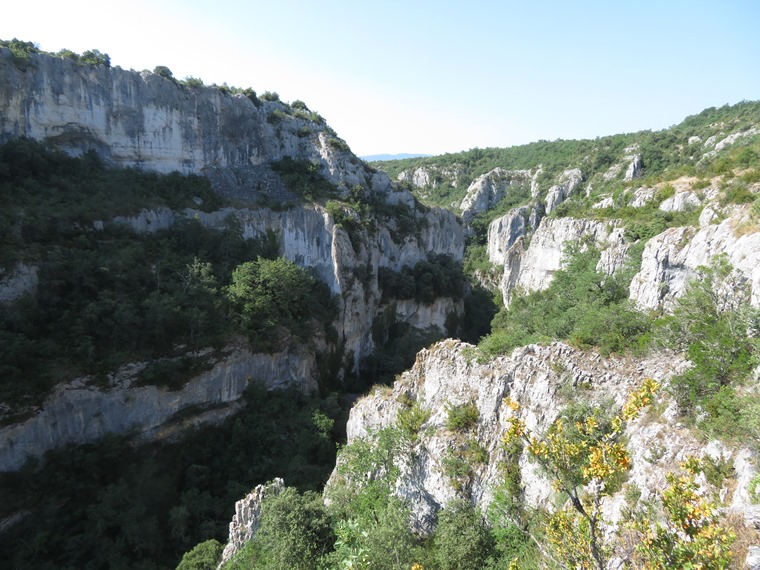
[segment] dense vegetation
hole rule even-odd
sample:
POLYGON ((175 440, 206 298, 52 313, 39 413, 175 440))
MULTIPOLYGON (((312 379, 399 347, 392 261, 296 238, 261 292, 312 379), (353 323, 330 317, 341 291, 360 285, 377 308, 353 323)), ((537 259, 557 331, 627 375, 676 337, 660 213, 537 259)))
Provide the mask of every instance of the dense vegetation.
POLYGON ((144 208, 169 207, 178 211, 200 200, 206 209, 221 204, 204 178, 174 174, 161 176, 130 169, 115 170, 104 167, 93 153, 76 159, 29 140, 19 139, 0 146, 0 196, 5 206, 0 214, 0 240, 3 266, 10 271, 17 263, 29 261, 38 266, 39 285, 34 296, 27 295, 0 313, 0 396, 5 402, 26 403, 42 396, 52 384, 82 374, 101 376, 128 361, 171 357, 152 378, 155 382, 173 385, 171 367, 198 369, 204 365, 192 352, 208 346, 221 347, 236 335, 245 335, 256 350, 275 351, 288 342, 306 343, 317 328, 328 334, 337 309, 325 284, 291 262, 279 258, 277 236, 271 232, 257 240, 244 240, 233 216, 222 230, 207 229, 194 219, 179 219, 168 229, 139 235, 124 223, 110 222, 114 215, 134 215, 144 208))
POLYGON ((20 511, 22 520, 0 535, 0 568, 85 568, 138 569, 175 568, 183 553, 203 540, 225 541, 235 502, 245 495, 254 485, 277 476, 303 491, 319 490, 335 464, 335 446, 345 423, 345 412, 335 395, 319 398, 288 391, 270 393, 252 386, 246 394, 246 407, 219 427, 193 432, 174 443, 153 443, 136 447, 126 438, 110 437, 96 444, 65 448, 47 454, 43 471, 32 463, 20 472, 0 474, 0 518, 20 511))
MULTIPOLYGON (((632 190, 634 183, 621 181, 622 173, 605 180, 604 175, 613 167, 627 165, 625 157, 637 152, 641 157, 644 168, 635 182, 637 186, 651 186, 663 180, 672 180, 684 175, 706 177, 755 163, 760 155, 760 135, 747 137, 726 152, 710 155, 705 144, 712 136, 718 137, 722 133, 743 133, 760 122, 760 102, 747 101, 731 106, 709 108, 665 130, 613 135, 592 140, 567 140, 543 141, 507 148, 477 148, 464 152, 431 157, 373 163, 395 179, 401 172, 423 167, 433 172, 433 186, 413 190, 420 198, 429 203, 446 207, 459 204, 465 196, 468 185, 477 177, 498 167, 506 169, 540 171, 538 183, 541 196, 557 180, 562 171, 578 167, 594 190, 589 196, 575 196, 567 204, 566 209, 573 207, 576 215, 600 215, 589 208, 603 194, 612 194, 619 199, 625 191, 632 190)), ((486 213, 482 221, 487 222, 505 211, 505 206, 497 205, 486 213)), ((516 195, 508 194, 504 199, 514 201, 516 195)), ((569 215, 567 210, 557 215, 569 215)))

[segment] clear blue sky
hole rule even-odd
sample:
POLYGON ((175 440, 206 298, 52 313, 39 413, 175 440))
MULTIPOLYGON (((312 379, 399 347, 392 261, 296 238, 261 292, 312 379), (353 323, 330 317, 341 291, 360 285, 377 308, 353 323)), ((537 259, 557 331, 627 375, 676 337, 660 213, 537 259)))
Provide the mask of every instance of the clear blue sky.
POLYGON ((0 38, 33 41, 46 51, 99 49, 110 54, 113 65, 140 70, 166 64, 178 79, 193 75, 207 82, 278 92, 284 101, 302 100, 319 112, 358 155, 410 152, 437 154, 490 146, 508 146, 544 139, 591 138, 615 133, 665 128, 706 107, 760 99, 760 1, 750 0, 528 1, 496 0, 438 1, 284 0, 134 0, 124 3, 83 0, 43 0, 32 3, 13 2, 1 9, 0 38))

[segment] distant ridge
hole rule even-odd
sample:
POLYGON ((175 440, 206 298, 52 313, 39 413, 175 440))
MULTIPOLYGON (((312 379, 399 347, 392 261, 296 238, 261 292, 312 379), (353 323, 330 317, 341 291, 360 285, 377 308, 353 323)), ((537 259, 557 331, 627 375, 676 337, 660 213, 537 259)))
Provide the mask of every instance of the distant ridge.
POLYGON ((429 154, 409 153, 401 153, 399 154, 377 154, 373 155, 361 156, 360 158, 368 162, 379 161, 398 160, 410 158, 427 157, 433 156, 429 154))

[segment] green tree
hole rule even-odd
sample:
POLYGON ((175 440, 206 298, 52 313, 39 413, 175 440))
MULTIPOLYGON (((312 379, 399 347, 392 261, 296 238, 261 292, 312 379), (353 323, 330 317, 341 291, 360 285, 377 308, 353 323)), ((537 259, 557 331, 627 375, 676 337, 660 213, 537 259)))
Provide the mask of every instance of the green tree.
POLYGON ((183 555, 182 559, 175 570, 216 570, 224 547, 215 539, 211 539, 197 545, 191 550, 183 555))
POLYGON ((264 342, 266 336, 275 342, 281 341, 281 327, 296 333, 302 339, 310 330, 309 323, 312 309, 318 310, 319 302, 313 293, 318 284, 307 270, 284 258, 269 260, 260 258, 255 261, 242 263, 232 272, 232 282, 227 289, 227 295, 242 329, 253 339, 264 342))
POLYGON ((750 335, 760 330, 760 312, 749 305, 749 288, 742 275, 734 270, 724 254, 712 259, 709 265, 697 268, 698 277, 691 282, 686 292, 676 303, 672 316, 662 319, 659 330, 666 343, 678 350, 685 352, 693 366, 671 382, 677 402, 685 414, 693 416, 697 409, 702 408, 708 414, 699 424, 709 433, 717 432, 724 436, 746 436, 749 423, 743 421, 743 409, 752 403, 752 397, 738 397, 736 387, 746 380, 753 367, 753 358, 756 353, 756 341, 750 335))
POLYGON ((88 50, 82 53, 79 59, 79 63, 87 65, 110 67, 110 56, 106 53, 101 52, 96 49, 88 50))
POLYGON ((267 499, 262 508, 261 525, 254 540, 255 562, 257 567, 275 570, 313 570, 317 565, 317 561, 329 551, 334 541, 334 535, 321 496, 313 492, 307 492, 301 496, 295 488, 287 488, 280 495, 267 499))
POLYGON ((153 73, 162 77, 172 80, 174 79, 173 72, 169 68, 165 66, 160 65, 153 68, 153 73))
POLYGON ((481 570, 492 551, 493 544, 484 519, 469 502, 462 500, 453 500, 439 513, 436 531, 432 538, 432 560, 434 567, 443 570, 481 570))

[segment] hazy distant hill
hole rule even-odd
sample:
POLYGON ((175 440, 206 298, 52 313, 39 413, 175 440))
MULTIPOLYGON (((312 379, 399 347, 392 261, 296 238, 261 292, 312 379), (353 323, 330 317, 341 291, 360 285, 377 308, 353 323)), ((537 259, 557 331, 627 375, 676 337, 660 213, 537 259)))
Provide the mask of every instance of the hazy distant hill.
POLYGON ((368 162, 378 161, 399 160, 413 158, 424 158, 433 156, 429 154, 407 153, 401 153, 399 154, 380 154, 361 156, 362 159, 368 162))

